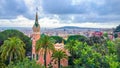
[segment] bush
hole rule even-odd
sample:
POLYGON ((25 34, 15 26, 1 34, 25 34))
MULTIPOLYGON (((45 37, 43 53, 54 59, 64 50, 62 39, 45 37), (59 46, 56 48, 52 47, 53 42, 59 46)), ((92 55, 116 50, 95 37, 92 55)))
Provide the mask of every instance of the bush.
POLYGON ((37 64, 35 60, 30 60, 27 58, 23 59, 25 60, 15 63, 13 63, 13 62, 9 64, 7 68, 43 68, 45 67, 39 64, 37 64))

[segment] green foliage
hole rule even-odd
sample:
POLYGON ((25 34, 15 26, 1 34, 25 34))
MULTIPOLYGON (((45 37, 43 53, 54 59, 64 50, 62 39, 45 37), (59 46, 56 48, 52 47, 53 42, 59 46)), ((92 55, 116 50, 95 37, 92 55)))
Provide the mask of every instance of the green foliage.
POLYGON ((115 39, 114 44, 115 42, 116 47, 116 51, 119 62, 120 62, 120 39, 115 39))
POLYGON ((5 68, 6 66, 2 60, 0 58, 0 68, 5 68))
POLYGON ((67 59, 67 56, 65 52, 61 50, 57 50, 53 52, 52 57, 53 60, 58 61, 58 68, 60 68, 61 63, 60 65, 60 63, 62 59, 67 59))
POLYGON ((51 36, 51 39, 52 37, 55 41, 55 43, 62 43, 62 41, 65 42, 65 41, 62 37, 56 36, 51 36))
POLYGON ((72 58, 71 62, 72 60, 74 64, 69 64, 71 65, 75 65, 70 68, 119 68, 120 66, 119 57, 118 57, 120 53, 116 52, 120 50, 115 48, 117 48, 120 47, 120 46, 117 46, 120 44, 117 40, 116 43, 117 41, 117 45, 112 41, 108 40, 106 41, 104 43, 100 43, 99 45, 99 43, 95 44, 95 42, 93 46, 89 46, 87 43, 76 41, 71 41, 74 43, 69 43, 69 45, 64 46, 67 47, 67 48, 72 56, 73 56, 73 60, 72 58), (70 49, 72 48, 72 49, 74 53, 75 54, 71 54, 70 49))
POLYGON ((118 34, 115 33, 114 36, 116 39, 118 36, 118 34))
POLYGON ((46 35, 43 36, 37 41, 36 46, 36 52, 40 54, 41 53, 43 56, 44 54, 44 62, 45 68, 47 66, 46 63, 47 53, 51 53, 50 52, 55 50, 54 45, 54 40, 48 36, 46 35), (39 52, 39 51, 40 51, 41 52, 39 52))
POLYGON ((103 36, 107 38, 108 37, 108 33, 106 32, 104 32, 103 36))
POLYGON ((28 60, 30 59, 26 58, 22 61, 20 61, 16 63, 12 63, 12 62, 9 64, 7 68, 45 68, 45 67, 41 65, 36 63, 36 61, 32 60, 28 60))
POLYGON ((0 47, 1 59, 4 61, 8 60, 9 57, 9 64, 13 59, 13 61, 18 60, 22 60, 25 56, 25 48, 24 50, 25 45, 23 41, 18 38, 14 37, 13 38, 9 38, 9 39, 4 41, 3 45, 0 47))
MULTIPOLYGON (((118 39, 118 38, 113 41, 110 40, 105 38, 106 36, 107 38, 107 34, 105 32, 104 37, 95 37, 95 36, 88 38, 85 37, 80 35, 75 35, 69 36, 67 41, 65 47, 68 51, 70 54, 69 58, 68 56, 68 61, 69 65, 68 68, 120 68, 120 39, 118 39), (91 45, 93 46, 90 46, 91 45)), ((22 33, 16 30, 5 30, 7 31, 0 32, 0 45, 2 45, 0 51, 1 51, 1 55, 2 61, 0 58, 0 68, 2 68, 6 67, 6 66, 2 60, 8 59, 10 57, 10 53, 11 54, 15 56, 17 56, 12 59, 12 61, 17 60, 19 60, 19 61, 16 61, 8 65, 8 68, 41 68, 42 66, 38 64, 33 60, 25 59, 22 61, 20 61, 21 54, 21 50, 22 50, 23 53, 23 49, 22 48, 20 51, 21 45, 20 46, 19 42, 21 39, 27 46, 26 45, 26 50, 30 52, 31 50, 31 42, 30 38, 29 38, 22 33), (6 39, 13 37, 15 37, 13 36, 20 38, 17 42, 16 40, 17 43, 13 43, 11 44, 16 44, 17 46, 10 45, 11 42, 7 42, 10 41, 6 39), (4 46, 7 45, 8 47, 4 46), (4 44, 5 43, 7 44, 4 44), (9 45, 11 46, 8 46, 9 45)), ((50 37, 45 35, 42 35, 40 39, 37 41, 36 46, 36 52, 42 54, 43 54, 45 62, 44 61, 45 68, 46 66, 46 60, 47 56, 46 54, 51 52, 55 50, 53 45, 54 45, 55 42, 57 42, 61 43, 63 39, 62 38, 58 36, 54 36, 50 37)), ((65 58, 63 52, 61 51, 56 51, 58 52, 54 52, 52 58, 58 61, 58 64, 62 58, 65 58), (57 60, 60 59, 59 61, 57 60)), ((116 32, 119 31, 119 27, 117 27, 115 31, 116 32)), ((58 66, 60 67, 60 63, 58 66)))
POLYGON ((114 29, 114 37, 117 38, 118 36, 118 34, 116 33, 120 32, 120 25, 118 26, 114 29))
POLYGON ((120 32, 120 24, 119 27, 118 25, 114 31, 115 32, 120 32))
POLYGON ((106 60, 109 64, 110 68, 116 68, 120 67, 120 62, 118 62, 117 57, 117 55, 116 54, 112 54, 110 55, 106 55, 105 58, 106 60))
POLYGON ((25 44, 26 46, 25 47, 26 51, 26 55, 29 54, 30 55, 32 49, 31 46, 32 48, 31 39, 25 35, 21 32, 20 31, 11 29, 12 30, 6 30, 2 32, 0 32, 0 45, 2 45, 4 41, 8 39, 9 38, 13 37, 17 37, 21 39, 25 44))
POLYGON ((36 20, 34 25, 37 27, 39 26, 38 21, 37 22, 36 20))
POLYGON ((100 60, 101 54, 94 51, 90 45, 89 47, 86 43, 78 42, 78 44, 76 46, 76 53, 77 57, 75 58, 74 63, 75 65, 76 63, 77 67, 86 67, 84 68, 89 67, 87 68, 97 67, 97 64, 99 67, 99 60, 98 62, 99 58, 100 60))
POLYGON ((0 32, 0 45, 3 44, 3 43, 6 38, 4 34, 0 32))
POLYGON ((66 50, 67 48, 70 54, 70 56, 68 60, 70 65, 73 65, 73 60, 75 56, 75 54, 76 50, 75 52, 76 47, 75 49, 76 43, 77 42, 73 40, 69 40, 71 41, 67 42, 66 47, 65 45, 66 50))
POLYGON ((90 45, 99 44, 104 43, 105 39, 102 37, 93 36, 89 38, 90 40, 88 41, 91 41, 90 45))
POLYGON ((48 48, 48 51, 50 47, 51 50, 54 50, 54 45, 53 47, 54 43, 54 40, 48 36, 46 35, 43 36, 37 41, 36 46, 36 51, 40 51, 38 50, 48 48))
POLYGON ((65 48, 68 49, 71 55, 74 55, 74 50, 75 50, 74 46, 76 46, 76 42, 77 41, 71 40, 66 44, 65 48))
POLYGON ((77 40, 82 42, 86 42, 87 38, 85 36, 79 35, 72 35, 68 37, 67 42, 69 42, 71 40, 77 40))
POLYGON ((55 50, 52 55, 54 61, 56 59, 61 59, 59 60, 66 58, 67 58, 67 56, 65 52, 61 50, 55 50))
POLYGON ((107 53, 111 54, 115 53, 116 55, 116 50, 115 43, 114 42, 109 40, 108 42, 107 40, 107 47, 109 52, 107 53))

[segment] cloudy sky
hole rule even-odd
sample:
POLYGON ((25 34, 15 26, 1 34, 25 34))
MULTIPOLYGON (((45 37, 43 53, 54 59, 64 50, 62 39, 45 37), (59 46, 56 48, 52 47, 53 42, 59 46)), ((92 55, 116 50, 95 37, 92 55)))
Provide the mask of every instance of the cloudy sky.
POLYGON ((115 27, 120 24, 120 0, 0 0, 0 27, 32 27, 32 26, 34 23, 35 15, 36 11, 36 7, 38 7, 39 19, 39 23, 41 26, 42 27, 50 27, 54 28, 64 26, 73 26, 86 27, 90 27, 107 28, 111 28, 115 27))

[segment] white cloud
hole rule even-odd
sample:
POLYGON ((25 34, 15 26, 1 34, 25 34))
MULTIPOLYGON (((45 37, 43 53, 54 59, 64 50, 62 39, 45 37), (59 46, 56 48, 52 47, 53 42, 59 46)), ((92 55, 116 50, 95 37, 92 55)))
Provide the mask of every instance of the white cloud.
MULTIPOLYGON (((46 17, 39 19, 39 23, 42 28, 55 28, 65 26, 73 26, 84 27, 99 28, 112 28, 117 26, 118 25, 120 24, 118 23, 108 23, 110 24, 106 23, 94 23, 90 22, 82 23, 68 23, 64 22, 64 24, 59 18, 58 16, 56 19, 54 17, 53 19, 46 17)), ((32 27, 35 21, 34 20, 30 20, 26 18, 21 15, 19 16, 15 19, 9 19, 11 20, 7 19, 0 19, 0 27, 32 27)))
POLYGON ((33 21, 26 18, 21 15, 19 16, 15 19, 0 19, 0 26, 3 27, 30 27, 31 26, 33 21))
POLYGON ((42 28, 43 27, 47 27, 45 28, 50 27, 48 28, 60 27, 61 25, 60 26, 60 21, 56 19, 50 19, 46 17, 41 19, 40 18, 39 22, 42 28))
POLYGON ((42 15, 43 13, 43 9, 41 3, 42 5, 41 0, 24 0, 25 3, 28 8, 29 13, 33 13, 36 12, 36 8, 38 8, 38 12, 42 15))
POLYGON ((37 4, 34 4, 35 0, 24 0, 24 1, 26 5, 29 9, 29 11, 33 11, 35 7, 33 6, 37 4))

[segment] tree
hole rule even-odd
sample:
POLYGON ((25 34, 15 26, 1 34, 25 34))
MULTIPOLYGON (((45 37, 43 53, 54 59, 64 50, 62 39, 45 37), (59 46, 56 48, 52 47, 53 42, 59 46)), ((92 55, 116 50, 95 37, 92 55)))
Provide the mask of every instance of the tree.
POLYGON ((70 40, 70 41, 66 43, 65 48, 68 49, 68 50, 71 55, 70 54, 70 59, 68 59, 72 61, 68 63, 71 65, 73 65, 74 55, 75 57, 75 51, 76 41, 72 40, 70 40))
POLYGON ((106 43, 108 51, 108 54, 114 54, 112 53, 116 54, 116 50, 117 52, 115 44, 113 41, 109 40, 107 40, 106 43))
POLYGON ((66 42, 62 37, 56 36, 51 36, 51 39, 52 37, 55 41, 55 43, 62 43, 62 41, 66 42))
POLYGON ((114 30, 114 37, 117 38, 118 36, 118 34, 116 33, 120 32, 120 25, 118 25, 114 30))
POLYGON ((8 39, 8 38, 15 37, 19 38, 20 39, 25 43, 26 47, 24 47, 26 50, 26 55, 32 56, 31 55, 32 46, 31 39, 27 36, 25 35, 21 32, 17 30, 12 29, 8 29, 10 30, 7 30, 0 32, 0 45, 2 45, 4 41, 8 39))
POLYGON ((2 60, 0 58, 0 68, 5 68, 6 66, 2 60))
POLYGON ((5 39, 6 39, 5 34, 2 34, 0 31, 0 47, 2 45, 5 39))
POLYGON ((108 33, 106 32, 104 32, 103 36, 107 38, 108 38, 108 33))
POLYGON ((119 68, 120 66, 120 62, 118 62, 118 59, 116 54, 109 54, 111 55, 106 55, 105 57, 105 61, 109 64, 109 68, 119 68))
POLYGON ((61 50, 55 50, 57 51, 53 52, 52 57, 53 60, 57 60, 58 62, 58 68, 60 68, 61 62, 60 64, 61 60, 66 59, 67 59, 67 56, 65 52, 61 50))
POLYGON ((95 52, 94 46, 90 46, 86 44, 88 43, 78 42, 77 43, 75 47, 74 46, 75 50, 75 54, 76 56, 73 61, 75 65, 75 67, 73 68, 101 68, 99 67, 105 68, 107 65, 103 63, 105 62, 101 59, 103 58, 101 54, 102 53, 98 53, 96 50, 95 52))
POLYGON ((11 37, 13 38, 9 38, 7 41, 6 39, 0 49, 1 57, 1 59, 6 60, 7 60, 8 57, 9 59, 9 64, 13 59, 13 61, 16 60, 22 60, 25 56, 25 48, 24 50, 25 45, 23 41, 16 37, 11 37))
POLYGON ((41 64, 36 63, 36 61, 34 60, 29 60, 28 58, 24 58, 23 61, 19 61, 19 62, 12 64, 14 63, 10 63, 8 66, 8 67, 5 68, 44 68, 44 66, 39 65, 41 64))
POLYGON ((89 38, 91 40, 88 40, 92 42, 92 45, 97 44, 101 44, 106 40, 102 37, 93 36, 89 38))
POLYGON ((44 62, 45 68, 47 66, 46 61, 46 59, 47 55, 46 57, 47 53, 48 53, 52 52, 55 48, 54 47, 54 42, 49 36, 45 35, 39 39, 36 44, 36 52, 39 53, 40 53, 40 52, 44 54, 44 62))
POLYGON ((120 39, 118 37, 117 40, 116 38, 114 42, 116 47, 115 48, 117 49, 115 49, 117 53, 117 56, 120 63, 120 39))
POLYGON ((84 36, 80 35, 72 35, 68 37, 67 42, 69 42, 71 40, 75 40, 83 42, 86 42, 87 40, 88 39, 84 36))
POLYGON ((119 25, 115 28, 114 32, 120 32, 120 25, 119 25))

